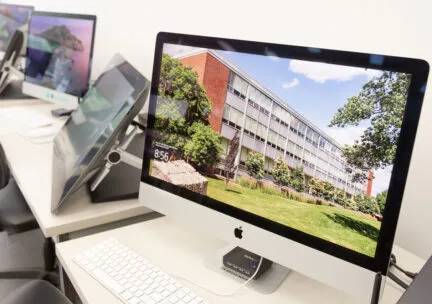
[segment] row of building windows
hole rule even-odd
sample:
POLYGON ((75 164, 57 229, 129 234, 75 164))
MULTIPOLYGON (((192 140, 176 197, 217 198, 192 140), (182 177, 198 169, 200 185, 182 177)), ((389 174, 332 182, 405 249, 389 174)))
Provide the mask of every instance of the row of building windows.
POLYGON ((320 134, 309 127, 303 122, 279 105, 266 95, 233 72, 231 72, 229 79, 229 90, 245 101, 248 96, 248 103, 253 107, 260 110, 263 113, 267 115, 271 112, 272 119, 283 124, 286 127, 290 126, 290 130, 294 133, 305 139, 309 143, 316 147, 319 147, 327 151, 340 155, 342 151, 321 136, 320 138, 320 134), (249 87, 249 94, 248 91, 248 85, 249 87))
MULTIPOLYGON (((248 116, 246 116, 244 125, 245 133, 251 136, 256 138, 264 143, 267 133, 267 127, 256 120, 248 116)), ((227 124, 236 128, 240 130, 243 125, 244 113, 226 104, 224 108, 223 118, 227 124)), ((281 151, 285 150, 285 147, 287 138, 283 135, 278 132, 274 132, 274 124, 269 124, 272 126, 269 131, 268 136, 268 141, 270 145, 276 148, 281 151)), ((333 166, 336 161, 337 167, 344 167, 345 164, 343 162, 340 158, 334 155, 330 155, 331 159, 328 157, 322 161, 325 162, 330 162, 333 166)), ((288 143, 287 151, 290 151, 290 147, 291 143, 288 143)), ((292 133, 300 136, 297 131, 292 133)), ((312 151, 315 153, 317 151, 312 151)), ((313 145, 315 148, 317 147, 313 145)))
MULTIPOLYGON (((308 150, 304 147, 269 129, 267 135, 267 127, 253 119, 247 116, 246 117, 244 127, 244 133, 260 141, 265 142, 265 138, 267 137, 267 145, 283 153, 284 153, 286 149, 287 155, 298 161, 301 161, 304 166, 308 166, 312 169, 317 169, 317 171, 322 173, 322 178, 330 179, 334 182, 339 182, 346 185, 346 173, 343 167, 338 167, 319 156, 308 150), (329 171, 325 169, 332 169, 329 171)), ((228 105, 225 105, 223 117, 223 121, 227 124, 239 130, 242 130, 243 113, 228 105)))

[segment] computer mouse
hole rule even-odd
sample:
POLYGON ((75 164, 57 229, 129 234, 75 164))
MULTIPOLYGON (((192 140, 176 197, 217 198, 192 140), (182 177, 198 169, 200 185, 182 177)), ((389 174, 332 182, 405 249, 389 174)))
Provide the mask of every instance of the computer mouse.
POLYGON ((42 127, 33 129, 27 132, 26 137, 31 138, 35 138, 50 137, 55 135, 59 132, 51 126, 47 126, 49 127, 42 127))

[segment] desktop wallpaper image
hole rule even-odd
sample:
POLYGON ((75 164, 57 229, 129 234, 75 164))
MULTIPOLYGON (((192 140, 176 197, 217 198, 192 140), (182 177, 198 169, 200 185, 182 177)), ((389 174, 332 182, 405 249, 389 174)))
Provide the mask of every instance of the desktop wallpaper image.
POLYGON ((30 9, 18 6, 0 5, 0 50, 5 51, 7 44, 14 33, 17 29, 23 29, 28 22, 29 18, 30 9))
POLYGON ((265 56, 223 51, 198 49, 166 44, 163 51, 155 120, 152 139, 150 175, 214 199, 371 257, 375 255, 392 167, 406 102, 411 76, 407 74, 280 58, 273 55, 265 56), (237 70, 228 69, 222 60, 235 66, 237 70))
POLYGON ((33 83, 45 86, 52 89, 77 96, 83 96, 88 88, 88 82, 90 70, 91 51, 94 21, 50 16, 33 16, 29 32, 29 41, 27 58, 26 63, 26 80, 33 83))

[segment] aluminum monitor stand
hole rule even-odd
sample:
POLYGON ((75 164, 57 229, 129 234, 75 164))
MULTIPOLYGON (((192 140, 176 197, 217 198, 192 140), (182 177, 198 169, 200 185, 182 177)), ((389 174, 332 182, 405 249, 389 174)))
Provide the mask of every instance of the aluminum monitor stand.
POLYGON ((142 166, 142 159, 130 153, 126 152, 126 150, 129 146, 138 132, 140 128, 138 126, 134 126, 131 132, 123 138, 120 143, 114 145, 109 152, 106 157, 105 165, 100 169, 90 187, 90 191, 94 192, 100 184, 108 175, 112 167, 122 162, 123 162, 137 169, 141 170, 142 166))

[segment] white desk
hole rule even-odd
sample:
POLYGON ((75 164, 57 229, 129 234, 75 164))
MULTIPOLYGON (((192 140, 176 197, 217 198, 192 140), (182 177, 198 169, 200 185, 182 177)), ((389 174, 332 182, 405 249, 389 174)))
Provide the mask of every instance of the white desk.
MULTIPOLYGON (((227 277, 221 275, 208 269, 202 260, 226 245, 223 241, 207 236, 163 217, 155 220, 144 222, 57 244, 56 253, 78 294, 84 304, 102 303, 107 304, 120 304, 121 302, 74 263, 72 257, 83 250, 92 246, 97 243, 110 237, 114 237, 171 275, 180 275, 208 287, 213 290, 226 291, 233 290, 238 283, 227 277)), ((218 297, 208 293, 195 286, 190 286, 211 303, 263 303, 280 304, 318 303, 323 304, 346 303, 361 303, 361 301, 339 291, 297 273, 291 272, 280 287, 273 293, 269 295, 260 294, 246 287, 231 297, 218 297)), ((413 270, 419 270, 425 262, 401 249, 397 248, 395 250, 401 265, 413 270)), ((391 281, 387 280, 383 301, 386 304, 395 303, 402 293, 401 289, 391 281)))
MULTIPOLYGON (((50 210, 52 174, 51 170, 53 143, 35 144, 18 134, 24 127, 3 117, 0 121, 0 142, 4 147, 12 173, 36 219, 45 237, 63 236, 63 239, 67 239, 70 233, 114 222, 125 220, 149 213, 152 211, 144 207, 135 199, 99 204, 92 204, 84 186, 64 204, 58 214, 52 214, 50 210)), ((49 114, 52 109, 58 108, 57 105, 42 103, 38 104, 31 100, 25 100, 21 104, 30 104, 25 108, 49 114)), ((10 102, 0 101, 0 107, 18 105, 17 101, 10 102)), ((56 126, 60 129, 64 122, 64 118, 56 122, 56 126)))

